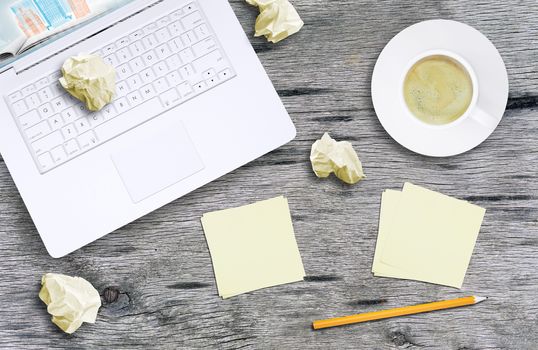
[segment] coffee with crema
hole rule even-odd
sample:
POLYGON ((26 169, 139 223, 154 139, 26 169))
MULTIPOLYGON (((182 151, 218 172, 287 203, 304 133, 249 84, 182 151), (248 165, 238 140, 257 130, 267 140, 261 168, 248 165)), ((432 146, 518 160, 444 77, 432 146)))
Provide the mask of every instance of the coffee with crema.
POLYGON ((405 77, 403 89, 404 99, 411 113, 420 120, 428 124, 441 125, 450 123, 458 119, 466 112, 470 105, 473 97, 473 85, 472 80, 466 69, 457 61, 447 56, 441 55, 434 55, 423 58, 414 64, 405 77))

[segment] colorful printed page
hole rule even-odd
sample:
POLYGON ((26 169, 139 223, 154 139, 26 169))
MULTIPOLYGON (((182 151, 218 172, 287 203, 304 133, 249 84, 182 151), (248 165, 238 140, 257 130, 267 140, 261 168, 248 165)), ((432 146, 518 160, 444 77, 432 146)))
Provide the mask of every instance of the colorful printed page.
POLYGON ((275 198, 236 208, 213 212, 204 214, 201 220, 208 244, 214 269, 219 294, 223 299, 259 289, 292 282, 302 281, 305 274, 299 250, 296 242, 290 214, 287 199, 281 196, 275 198))

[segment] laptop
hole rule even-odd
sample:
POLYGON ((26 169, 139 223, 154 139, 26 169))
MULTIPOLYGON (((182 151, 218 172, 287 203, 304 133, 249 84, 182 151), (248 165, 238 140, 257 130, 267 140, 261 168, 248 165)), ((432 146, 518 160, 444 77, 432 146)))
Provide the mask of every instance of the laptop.
POLYGON ((0 151, 49 254, 55 258, 64 256, 292 140, 295 136, 295 128, 227 0, 166 0, 158 1, 136 0, 97 18, 0 69, 0 151), (81 53, 99 54, 117 70, 117 97, 98 113, 89 112, 83 104, 68 95, 58 83, 61 65, 69 57, 81 53))

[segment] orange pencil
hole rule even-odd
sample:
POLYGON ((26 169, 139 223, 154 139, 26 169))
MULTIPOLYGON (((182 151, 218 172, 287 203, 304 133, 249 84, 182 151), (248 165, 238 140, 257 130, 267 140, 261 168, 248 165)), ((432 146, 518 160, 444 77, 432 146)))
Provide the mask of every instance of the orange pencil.
POLYGON ((416 305, 366 313, 315 321, 312 324, 314 329, 319 329, 369 321, 389 318, 421 313, 429 312, 437 310, 447 309, 476 304, 481 302, 487 299, 487 297, 471 296, 461 298, 443 301, 434 302, 416 305))

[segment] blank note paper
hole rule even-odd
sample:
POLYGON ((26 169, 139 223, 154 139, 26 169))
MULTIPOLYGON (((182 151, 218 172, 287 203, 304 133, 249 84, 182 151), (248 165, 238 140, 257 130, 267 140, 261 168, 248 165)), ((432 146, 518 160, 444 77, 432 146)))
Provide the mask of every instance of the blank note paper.
POLYGON ((382 196, 378 238, 372 271, 377 276, 410 279, 461 288, 480 228, 485 213, 484 209, 465 201, 456 199, 406 182, 402 192, 390 190, 385 191, 382 196))
POLYGON ((211 255, 219 294, 224 299, 244 293, 267 287, 303 280, 305 274, 301 258, 295 238, 290 214, 287 199, 281 196, 275 198, 240 207, 204 214, 201 220, 211 255))

